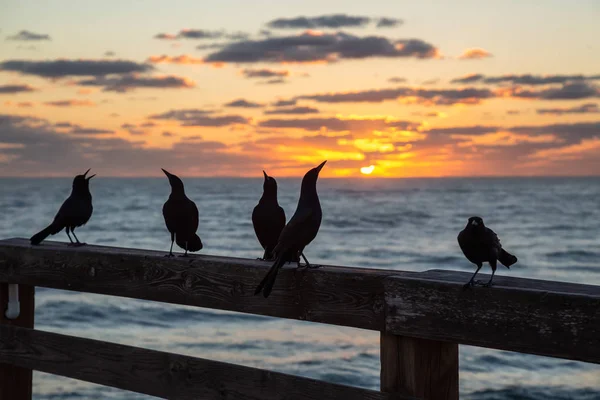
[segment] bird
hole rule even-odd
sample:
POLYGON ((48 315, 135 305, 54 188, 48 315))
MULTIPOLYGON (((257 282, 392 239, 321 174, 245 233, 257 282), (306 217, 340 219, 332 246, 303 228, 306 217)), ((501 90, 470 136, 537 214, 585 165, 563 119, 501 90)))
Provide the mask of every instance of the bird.
POLYGON ((172 248, 175 241, 180 248, 186 250, 182 257, 186 257, 188 251, 195 252, 201 250, 203 246, 201 239, 196 233, 199 223, 199 216, 198 209, 195 203, 186 196, 182 180, 178 177, 161 168, 168 179, 171 187, 171 192, 168 200, 164 203, 162 211, 166 226, 171 235, 171 244, 169 253, 166 257, 173 257, 172 248))
POLYGON ((278 205, 277 194, 277 181, 263 170, 264 179, 262 196, 253 210, 252 216, 252 220, 255 233, 260 243, 264 250, 263 260, 273 260, 273 250, 277 244, 279 236, 285 225, 286 221, 285 213, 282 207, 278 205))
POLYGON ((86 177, 90 169, 88 169, 84 174, 75 176, 73 181, 71 194, 62 204, 53 221, 50 225, 34 235, 30 239, 31 245, 39 245, 47 236, 56 234, 64 228, 70 241, 70 245, 77 246, 81 246, 86 244, 79 241, 75 233, 75 228, 86 224, 89 220, 93 212, 92 200, 92 196, 89 189, 89 182, 96 174, 86 177), (75 238, 76 242, 73 241, 69 232, 71 232, 75 238))
POLYGON ((296 260, 300 269, 300 256, 301 254, 308 268, 312 267, 303 253, 304 249, 316 236, 320 227, 322 216, 322 211, 316 188, 316 185, 319 173, 327 161, 325 161, 316 167, 311 169, 304 175, 301 186, 300 196, 296 210, 293 216, 285 226, 280 235, 277 244, 274 249, 275 261, 270 269, 257 287, 254 294, 256 295, 262 291, 264 297, 267 298, 271 292, 279 269, 283 266, 285 262, 291 259, 296 260))
POLYGON ((457 238, 460 247, 466 258, 478 267, 472 277, 462 288, 467 289, 474 285, 474 278, 482 267, 483 262, 488 262, 492 269, 492 275, 490 279, 484 286, 488 287, 492 286, 492 282, 497 266, 497 260, 507 268, 516 263, 518 258, 503 249, 499 239, 495 232, 485 226, 482 217, 474 216, 469 218, 466 226, 459 234, 457 238))

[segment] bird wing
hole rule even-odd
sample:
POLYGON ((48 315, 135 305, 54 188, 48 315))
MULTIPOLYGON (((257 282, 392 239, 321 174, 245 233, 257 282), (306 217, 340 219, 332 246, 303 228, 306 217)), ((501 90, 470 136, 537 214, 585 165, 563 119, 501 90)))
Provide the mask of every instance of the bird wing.
POLYGON ((54 219, 53 223, 63 225, 73 224, 73 220, 80 218, 83 213, 82 206, 81 202, 75 196, 71 195, 64 201, 56 215, 54 219))
POLYGON ((305 227, 312 217, 313 211, 312 207, 304 207, 296 210, 293 216, 283 229, 280 235, 277 245, 274 250, 275 254, 283 253, 290 249, 296 243, 302 242, 301 238, 305 233, 305 227))

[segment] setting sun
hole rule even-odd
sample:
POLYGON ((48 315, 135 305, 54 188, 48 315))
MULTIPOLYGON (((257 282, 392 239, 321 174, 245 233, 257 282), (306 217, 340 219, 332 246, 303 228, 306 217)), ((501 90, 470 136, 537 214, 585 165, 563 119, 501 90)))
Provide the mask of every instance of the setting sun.
POLYGON ((374 171, 375 167, 374 165, 369 165, 371 166, 363 167, 360 170, 362 174, 369 175, 374 171))

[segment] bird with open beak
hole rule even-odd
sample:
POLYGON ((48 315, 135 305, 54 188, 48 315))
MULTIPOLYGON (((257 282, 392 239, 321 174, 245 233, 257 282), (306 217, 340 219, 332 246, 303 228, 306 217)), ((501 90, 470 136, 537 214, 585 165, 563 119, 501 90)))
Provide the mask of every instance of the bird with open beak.
POLYGON ((89 189, 89 181, 96 175, 86 176, 90 170, 89 168, 84 174, 75 176, 73 181, 71 194, 63 203, 51 224, 31 237, 30 241, 32 245, 39 245, 47 236, 56 234, 64 228, 72 246, 79 246, 87 244, 80 242, 75 234, 75 228, 86 224, 89 220, 93 212, 92 200, 92 196, 89 189), (70 233, 75 237, 76 242, 73 242, 70 233))

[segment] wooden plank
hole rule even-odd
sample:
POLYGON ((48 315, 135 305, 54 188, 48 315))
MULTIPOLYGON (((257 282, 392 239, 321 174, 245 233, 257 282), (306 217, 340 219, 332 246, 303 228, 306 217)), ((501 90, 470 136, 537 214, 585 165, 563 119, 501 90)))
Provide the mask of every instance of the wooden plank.
POLYGON ((295 265, 286 266, 280 272, 271 295, 268 299, 254 295, 255 288, 272 265, 267 262, 245 259, 220 257, 201 254, 183 258, 165 258, 163 252, 94 246, 70 247, 63 243, 45 242, 40 246, 31 246, 26 239, 0 240, 0 281, 11 282, 61 289, 104 294, 286 318, 304 320, 380 331, 384 329, 384 277, 403 273, 394 271, 324 266, 317 269, 296 269, 295 265))
POLYGON ((512 284, 517 278, 499 279, 497 285, 491 288, 477 287, 471 290, 461 290, 466 280, 439 280, 404 277, 387 277, 386 282, 386 333, 478 346, 596 363, 600 363, 600 287, 595 286, 570 284, 572 292, 544 290, 556 284, 544 286, 543 281, 533 281, 532 289, 512 284), (504 286, 508 281, 511 285, 504 286))
POLYGON ((459 367, 458 344, 381 333, 380 343, 381 347, 381 392, 404 394, 424 399, 459 400, 459 367))
MULTIPOLYGON (((27 368, 15 367, 5 363, 0 363, 0 400, 30 400, 32 397, 32 368, 27 368)), ((19 285, 20 316, 13 320, 6 318, 5 314, 8 302, 8 283, 0 283, 0 326, 16 326, 29 328, 33 328, 34 324, 35 302, 34 297, 35 287, 26 285, 19 285)), ((0 360, 5 361, 4 358, 0 357, 0 360)), ((0 259, 0 266, 3 264, 0 259)))
POLYGON ((0 326, 0 358, 11 364, 94 383, 169 399, 241 399, 245 400, 260 399, 274 400, 279 399, 319 399, 349 399, 386 400, 407 398, 395 395, 319 381, 312 379, 220 362, 94 340, 81 338, 11 326, 0 326))

